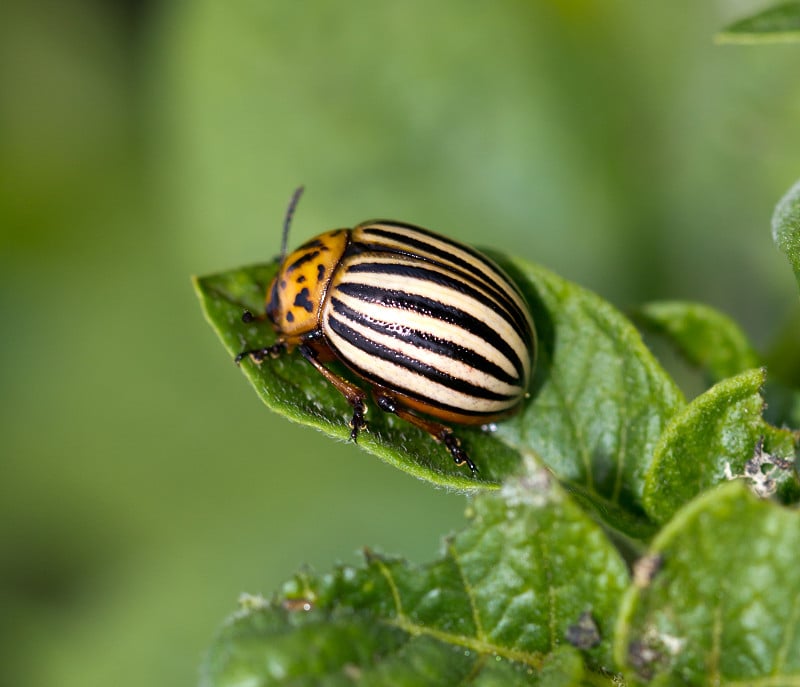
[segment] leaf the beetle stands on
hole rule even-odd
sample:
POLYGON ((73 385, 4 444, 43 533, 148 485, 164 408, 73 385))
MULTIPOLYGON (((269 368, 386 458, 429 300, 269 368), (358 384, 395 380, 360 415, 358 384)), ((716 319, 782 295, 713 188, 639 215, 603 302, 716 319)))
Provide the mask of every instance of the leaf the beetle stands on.
POLYGON ((363 567, 343 567, 320 577, 307 573, 297 575, 274 599, 253 603, 252 599, 226 623, 211 651, 204 671, 206 684, 216 686, 250 684, 265 685, 295 684, 296 678, 317 685, 349 684, 348 678, 362 685, 581 684, 584 669, 565 637, 587 612, 597 625, 597 641, 582 649, 591 666, 611 665, 611 633, 620 598, 629 580, 626 566, 601 529, 566 496, 549 472, 526 461, 527 473, 506 483, 501 491, 476 497, 470 508, 470 522, 463 531, 446 541, 441 559, 419 566, 369 552, 363 567), (313 642, 314 652, 305 650, 313 642))
MULTIPOLYGON (((504 477, 513 473, 519 462, 519 454, 490 434, 475 428, 460 428, 458 433, 472 454, 491 455, 493 459, 480 465, 480 472, 475 476, 454 464, 446 449, 435 444, 428 435, 393 416, 368 405, 368 430, 359 434, 358 445, 389 463, 417 477, 457 490, 470 491, 497 487, 504 477)), ((268 358, 259 366, 246 359, 241 362, 242 370, 266 406, 293 420, 317 428, 338 439, 347 439, 350 434, 349 422, 352 412, 342 396, 298 354, 294 353, 275 359, 268 358)), ((195 285, 207 318, 223 342, 232 358, 244 349, 270 345, 277 337, 269 322, 242 323, 241 319, 243 311, 264 312, 264 296, 277 268, 275 263, 248 267, 195 280, 195 285)), ((347 370, 334 362, 331 367, 344 377, 348 377, 347 370)))

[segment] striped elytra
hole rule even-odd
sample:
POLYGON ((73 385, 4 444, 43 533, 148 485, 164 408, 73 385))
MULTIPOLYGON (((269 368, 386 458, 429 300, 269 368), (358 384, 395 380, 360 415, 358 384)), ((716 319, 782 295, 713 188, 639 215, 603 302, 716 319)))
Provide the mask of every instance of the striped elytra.
POLYGON ((533 328, 524 302, 514 285, 493 263, 473 250, 419 228, 397 222, 383 221, 363 223, 351 231, 350 238, 321 308, 319 325, 338 359, 359 376, 373 384, 387 388, 414 404, 415 409, 449 422, 480 424, 498 418, 517 406, 525 393, 530 375, 533 328))
MULTIPOLYGON (((380 220, 321 234, 281 259, 279 271, 267 294, 266 315, 278 334, 277 342, 269 347, 242 352, 236 360, 249 356, 258 364, 267 356, 276 357, 296 348, 353 406, 351 439, 365 426, 365 390, 327 368, 325 363, 338 359, 369 390, 378 407, 416 425, 446 446, 457 464, 477 469, 448 424, 486 424, 514 413, 524 399, 532 371, 536 342, 534 327, 525 300, 511 279, 493 262, 478 251, 420 227, 394 221, 380 220)), ((297 197, 296 193, 284 226, 284 241, 297 197)))

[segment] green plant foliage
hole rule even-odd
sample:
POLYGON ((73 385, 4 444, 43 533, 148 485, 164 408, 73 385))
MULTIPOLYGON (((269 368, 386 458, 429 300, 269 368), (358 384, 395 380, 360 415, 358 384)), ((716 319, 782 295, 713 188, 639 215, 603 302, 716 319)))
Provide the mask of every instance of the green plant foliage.
MULTIPOLYGON (((525 293, 537 325, 539 344, 537 368, 530 399, 519 413, 491 433, 462 427, 458 432, 480 470, 476 478, 454 465, 446 450, 436 445, 427 435, 404 422, 372 408, 368 414, 369 432, 359 437, 359 444, 388 462, 420 478, 461 490, 495 488, 517 470, 523 454, 536 454, 563 479, 612 504, 639 507, 644 476, 656 442, 666 422, 684 403, 681 393, 645 347, 637 331, 617 310, 595 295, 539 267, 493 255, 515 278, 525 293)), ((256 365, 246 359, 241 366, 265 404, 292 419, 317 427, 341 440, 349 436, 350 410, 345 400, 296 353, 256 365)), ((242 350, 271 344, 276 337, 269 323, 241 323, 241 314, 246 308, 258 313, 263 307, 263 298, 277 266, 267 264, 197 279, 196 287, 208 319, 232 356, 242 350)))
POLYGON ((800 181, 798 181, 786 194, 777 205, 772 220, 773 237, 777 245, 787 256, 792 266, 799 285, 800 285, 800 181))
MULTIPOLYGON (((775 372, 780 383, 776 391, 774 401, 770 399, 772 405, 776 407, 778 420, 789 424, 794 427, 800 426, 800 347, 798 343, 800 335, 800 318, 795 317, 784 330, 773 345, 768 357, 769 369, 775 372)), ((785 195, 777 205, 772 220, 773 237, 777 246, 788 257, 800 288, 800 180, 785 195)))
POLYGON ((497 434, 522 454, 533 451, 563 480, 578 488, 602 505, 621 506, 635 512, 640 507, 644 478, 656 443, 667 422, 685 403, 681 392, 644 345, 637 330, 619 311, 598 296, 543 269, 518 260, 511 262, 493 254, 517 281, 527 297, 539 335, 539 359, 530 402, 519 415, 499 424, 497 434))
POLYGON ((800 2, 791 1, 761 11, 749 17, 736 21, 717 34, 716 39, 717 43, 736 43, 743 44, 789 42, 800 41, 800 2))
POLYGON ((470 525, 446 542, 441 559, 419 567, 367 551, 364 567, 342 567, 320 578, 309 573, 299 574, 271 601, 249 599, 222 629, 203 670, 206 685, 350 684, 349 680, 363 685, 522 684, 580 684, 585 669, 576 651, 568 649, 567 636, 585 613, 597 636, 580 647, 593 666, 611 665, 611 629, 628 576, 624 562, 598 526, 564 494, 547 471, 526 460, 526 474, 506 483, 501 491, 476 498, 469 511, 470 525))
POLYGON ((759 366, 761 362, 760 357, 738 325, 726 315, 704 304, 678 301, 661 301, 646 304, 636 311, 636 322, 665 336, 688 362, 706 371, 711 380, 715 382, 759 366))
POLYGON ((797 552, 800 547, 800 513, 755 498, 738 482, 709 491, 682 509, 654 540, 648 554, 661 564, 653 577, 631 587, 626 594, 616 631, 615 654, 618 665, 627 665, 631 678, 645 679, 659 685, 800 685, 800 568, 797 564, 797 552))
MULTIPOLYGON (((781 505, 800 501, 796 461, 800 432, 772 426, 763 418, 766 369, 738 326, 714 309, 691 303, 653 303, 642 308, 640 320, 667 336, 688 360, 705 368, 716 383, 689 404, 643 344, 633 324, 599 297, 535 265, 492 254, 523 290, 538 330, 538 360, 529 398, 519 412, 490 431, 457 429, 480 471, 475 478, 453 464, 447 452, 420 431, 373 407, 360 446, 412 475, 472 495, 466 528, 446 540, 440 559, 421 565, 367 551, 362 567, 342 566, 327 575, 301 571, 273 598, 248 597, 220 631, 202 668, 204 687, 288 685, 516 685, 727 684, 800 684, 800 605, 797 600, 800 578, 793 560, 800 538, 798 515, 781 505), (639 558, 631 577, 625 563, 639 558)), ((296 353, 257 365, 246 359, 241 368, 264 402, 278 413, 342 439, 348 437, 350 410, 343 398, 296 353)), ((276 335, 267 321, 241 322, 243 310, 260 311, 276 265, 257 265, 195 280, 206 317, 231 355, 273 343, 276 335)), ((797 192, 776 212, 776 239, 797 268, 797 192)), ((799 394, 783 380, 787 408, 799 394)))
MULTIPOLYGON (((698 494, 735 475, 745 475, 747 462, 752 459, 760 442, 766 440, 764 450, 777 452, 779 458, 794 460, 794 438, 791 432, 778 430, 769 426, 762 418, 763 402, 761 392, 765 379, 765 371, 757 368, 719 383, 696 399, 672 419, 660 439, 645 485, 644 501, 648 514, 658 522, 665 522, 682 506, 698 494)), ((778 470, 774 490, 788 481, 796 486, 796 476, 793 470, 778 470)))

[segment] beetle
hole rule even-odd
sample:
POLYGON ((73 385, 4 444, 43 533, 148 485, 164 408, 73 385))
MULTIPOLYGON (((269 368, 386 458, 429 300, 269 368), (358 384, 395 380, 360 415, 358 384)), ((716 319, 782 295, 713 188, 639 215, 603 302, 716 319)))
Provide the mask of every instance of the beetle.
POLYGON ((296 350, 345 397, 352 409, 350 438, 354 441, 366 426, 366 391, 324 365, 337 360, 368 388, 377 406, 422 429, 448 449, 457 466, 467 465, 474 475, 478 470, 449 425, 483 425, 515 413, 526 395, 536 353, 536 331, 523 295, 510 278, 490 259, 474 249, 423 228, 398 221, 376 220, 360 223, 355 228, 326 231, 287 254, 289 227, 303 188, 296 189, 285 217, 278 271, 266 294, 264 314, 258 317, 245 310, 243 321, 269 320, 279 336, 273 345, 242 351, 235 359, 238 364, 247 357, 257 364, 296 350))

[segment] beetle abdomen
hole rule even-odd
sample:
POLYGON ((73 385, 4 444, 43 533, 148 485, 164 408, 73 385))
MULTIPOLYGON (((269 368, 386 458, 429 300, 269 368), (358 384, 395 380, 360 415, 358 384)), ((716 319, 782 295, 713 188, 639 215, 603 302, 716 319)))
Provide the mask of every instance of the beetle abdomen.
POLYGON ((361 224, 351 232, 350 241, 329 288, 322 314, 322 330, 336 356, 359 376, 414 401, 417 407, 436 417, 456 417, 462 422, 484 422, 513 410, 525 393, 530 375, 535 336, 525 303, 514 285, 499 268, 478 252, 423 229, 395 222, 380 221, 361 224))

